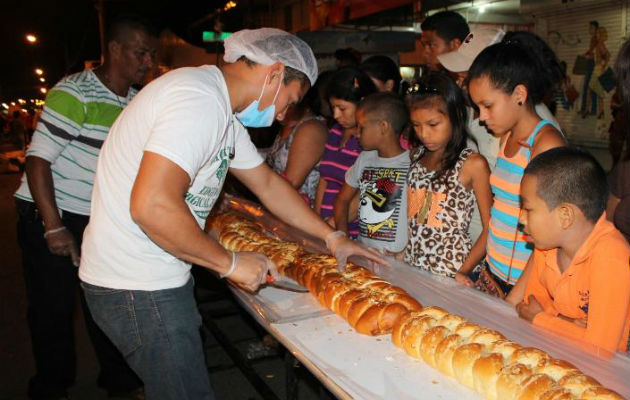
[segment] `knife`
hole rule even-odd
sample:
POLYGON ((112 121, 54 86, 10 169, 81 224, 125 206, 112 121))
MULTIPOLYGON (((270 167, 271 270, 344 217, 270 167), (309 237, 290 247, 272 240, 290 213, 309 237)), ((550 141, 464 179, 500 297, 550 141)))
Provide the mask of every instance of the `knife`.
POLYGON ((277 278, 269 274, 267 276, 266 283, 269 285, 279 289, 301 293, 310 292, 307 288, 298 284, 294 281, 289 278, 282 276, 280 276, 277 278))

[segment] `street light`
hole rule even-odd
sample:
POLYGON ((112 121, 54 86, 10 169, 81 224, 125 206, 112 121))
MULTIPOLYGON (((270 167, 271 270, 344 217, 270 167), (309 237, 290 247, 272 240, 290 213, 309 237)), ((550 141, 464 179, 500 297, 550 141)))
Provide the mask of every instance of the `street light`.
POLYGON ((40 90, 40 91, 42 94, 46 94, 47 93, 47 89, 45 87, 41 87, 40 90))
POLYGON ((44 77, 41 77, 39 78, 40 82, 44 83, 46 81, 44 77))
POLYGON ((44 71, 40 68, 36 68, 35 71, 35 73, 39 76, 43 75, 44 71))
POLYGON ((33 34, 28 34, 26 35, 26 39, 29 43, 33 44, 37 42, 38 38, 33 34))

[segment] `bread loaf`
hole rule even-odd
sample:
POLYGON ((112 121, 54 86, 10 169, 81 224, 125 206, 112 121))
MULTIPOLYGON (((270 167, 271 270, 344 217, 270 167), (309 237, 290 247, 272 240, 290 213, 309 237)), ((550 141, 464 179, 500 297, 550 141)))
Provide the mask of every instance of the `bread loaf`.
MULTIPOLYGON (((277 265, 278 271, 306 287, 321 304, 344 318, 360 333, 368 335, 380 335, 390 333, 397 320, 408 312, 422 309, 421 304, 400 288, 375 275, 366 268, 350 263, 343 272, 338 271, 336 258, 327 255, 306 253, 298 244, 282 241, 264 233, 262 227, 254 222, 239 218, 232 214, 223 214, 212 218, 210 225, 218 234, 219 242, 226 248, 232 251, 260 251, 277 265)), ((446 310, 435 311, 447 314, 446 310)))
POLYGON ((321 304, 347 320, 360 334, 379 335, 391 332, 392 343, 413 357, 423 359, 427 364, 491 400, 577 400, 586 399, 614 400, 623 399, 620 395, 603 387, 594 379, 581 373, 576 367, 562 360, 554 359, 539 349, 521 346, 504 338, 500 333, 470 322, 439 307, 424 307, 402 289, 375 275, 366 268, 350 263, 343 272, 338 271, 336 258, 328 255, 308 253, 297 244, 285 242, 266 234, 260 225, 231 214, 222 214, 209 221, 212 229, 218 232, 219 243, 231 251, 259 251, 275 262, 280 272, 306 287, 321 304))

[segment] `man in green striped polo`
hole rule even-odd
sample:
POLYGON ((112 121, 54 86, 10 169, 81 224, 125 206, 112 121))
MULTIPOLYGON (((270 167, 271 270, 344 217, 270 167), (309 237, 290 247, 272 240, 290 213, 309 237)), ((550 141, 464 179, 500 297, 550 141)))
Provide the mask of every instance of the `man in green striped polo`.
MULTIPOLYGON (((157 32, 144 18, 128 15, 115 19, 108 30, 104 64, 95 70, 86 70, 63 78, 49 93, 30 147, 27 152, 26 172, 19 188, 15 194, 19 217, 18 226, 18 239, 23 252, 23 264, 28 302, 28 320, 36 365, 36 373, 29 381, 28 394, 31 399, 64 399, 75 378, 76 366, 73 332, 73 314, 78 283, 77 274, 82 236, 89 219, 94 176, 100 149, 114 121, 137 92, 131 85, 141 83, 152 64, 157 45, 157 32)), ((120 353, 95 324, 81 296, 87 328, 101 367, 98 383, 110 396, 141 395, 142 382, 128 366, 120 353)))

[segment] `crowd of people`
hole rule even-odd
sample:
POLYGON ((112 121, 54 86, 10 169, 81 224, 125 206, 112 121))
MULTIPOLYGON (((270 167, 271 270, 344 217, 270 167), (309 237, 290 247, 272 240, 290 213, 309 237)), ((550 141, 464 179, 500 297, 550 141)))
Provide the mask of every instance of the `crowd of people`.
MULTIPOLYGON (((471 31, 461 15, 448 11, 431 15, 422 24, 422 41, 429 66, 425 74, 403 91, 397 66, 388 56, 372 56, 361 63, 356 54, 344 50, 337 71, 327 71, 314 90, 325 93, 332 112, 313 111, 328 119, 328 138, 314 171, 320 174, 314 209, 326 222, 362 243, 416 267, 448 277, 514 304, 521 317, 564 335, 580 339, 612 352, 627 350, 630 319, 628 304, 630 300, 627 193, 630 185, 627 156, 615 166, 607 178, 601 166, 590 154, 569 146, 561 127, 546 104, 566 79, 564 69, 547 43, 534 33, 483 28, 471 31)), ((618 87, 628 105, 628 42, 617 60, 618 87)), ((282 173, 282 165, 270 159, 277 171, 282 173)))
MULTIPOLYGON (((175 69, 137 91, 133 87, 153 65, 156 42, 154 29, 143 19, 125 16, 110 26, 104 65, 65 78, 51 90, 27 154, 26 173, 16 195, 29 305, 28 316, 38 372, 29 383, 30 398, 64 398, 75 376, 72 325, 73 291, 80 282, 86 323, 102 368, 99 383, 113 395, 144 396, 157 399, 214 398, 206 372, 190 270, 194 263, 252 292, 276 274, 275 264, 259 253, 227 251, 203 231, 205 221, 220 195, 228 170, 281 220, 323 240, 342 268, 348 255, 361 255, 384 265, 386 255, 512 303, 521 317, 537 325, 612 352, 627 351, 630 322, 630 149, 607 176, 592 155, 570 146, 545 103, 567 78, 552 50, 536 34, 484 28, 472 31, 461 15, 447 11, 431 15, 421 25, 428 70, 415 82, 403 82, 396 62, 385 56, 372 56, 361 62, 356 51, 340 51, 338 69, 318 74, 316 59, 307 44, 291 34, 267 28, 237 32, 225 41, 225 65, 175 69), (269 127, 276 118, 281 129, 264 161, 244 128, 269 127)), ((623 108, 630 103, 630 42, 626 42, 617 58, 616 71, 623 108)))

